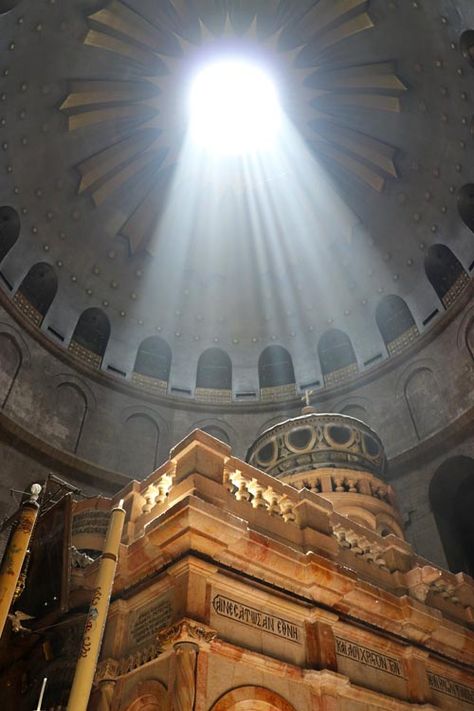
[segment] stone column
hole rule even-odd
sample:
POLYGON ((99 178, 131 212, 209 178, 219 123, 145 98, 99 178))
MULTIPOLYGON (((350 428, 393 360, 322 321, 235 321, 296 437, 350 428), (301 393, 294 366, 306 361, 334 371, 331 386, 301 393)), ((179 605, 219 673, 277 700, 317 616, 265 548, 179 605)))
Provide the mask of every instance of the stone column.
POLYGON ((197 669, 198 654, 201 648, 206 646, 215 638, 216 634, 213 630, 201 624, 189 619, 185 619, 159 632, 159 638, 162 648, 172 646, 175 654, 174 677, 170 683, 171 695, 171 708, 175 711, 193 711, 196 699, 197 669))
POLYGON ((175 677, 172 695, 173 707, 176 711, 193 711, 196 693, 196 671, 197 657, 200 647, 196 644, 188 642, 180 642, 174 645, 176 661, 175 677))

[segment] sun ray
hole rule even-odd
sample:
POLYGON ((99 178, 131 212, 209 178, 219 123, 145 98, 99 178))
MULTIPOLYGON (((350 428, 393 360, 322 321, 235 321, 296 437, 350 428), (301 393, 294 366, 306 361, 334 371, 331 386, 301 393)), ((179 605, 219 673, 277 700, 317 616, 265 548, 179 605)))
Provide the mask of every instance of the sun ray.
POLYGON ((100 51, 114 53, 133 66, 134 80, 94 80, 74 81, 60 108, 67 117, 69 131, 90 130, 121 121, 129 133, 123 140, 103 148, 77 166, 81 179, 77 191, 89 193, 97 206, 138 178, 144 167, 157 159, 161 167, 145 188, 142 201, 127 208, 129 212, 120 233, 128 239, 132 254, 146 248, 153 235, 150 225, 158 221, 163 208, 159 195, 161 188, 160 170, 167 172, 176 162, 187 126, 179 93, 189 70, 204 52, 222 47, 223 41, 244 42, 246 47, 255 46, 275 69, 286 102, 285 110, 314 153, 334 161, 350 176, 377 191, 383 190, 387 180, 397 178, 396 149, 370 134, 369 126, 364 134, 350 123, 351 110, 365 111, 400 112, 400 98, 406 90, 392 62, 342 66, 331 61, 330 51, 342 42, 372 28, 375 24, 367 11, 368 0, 324 0, 285 7, 277 0, 271 0, 271 9, 250 1, 243 11, 230 2, 216 14, 215 5, 207 0, 170 0, 169 5, 173 12, 149 10, 146 17, 120 0, 113 0, 88 16, 89 28, 83 43, 100 51))

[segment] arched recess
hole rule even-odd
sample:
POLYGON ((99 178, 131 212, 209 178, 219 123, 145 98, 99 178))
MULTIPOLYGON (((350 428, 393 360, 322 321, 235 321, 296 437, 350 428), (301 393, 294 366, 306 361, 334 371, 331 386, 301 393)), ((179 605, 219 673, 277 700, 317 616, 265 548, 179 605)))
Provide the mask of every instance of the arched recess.
POLYGON ((438 384, 431 370, 426 367, 420 367, 412 372, 408 377, 404 386, 404 392, 405 398, 416 433, 419 440, 423 439, 441 427, 445 424, 445 407, 439 389, 438 384))
POLYGON ((369 415, 367 411, 363 406, 356 404, 349 404, 341 409, 341 414, 349 416, 357 419, 369 425, 369 415))
POLYGON ((214 425, 207 425, 199 428, 203 431, 215 438, 229 445, 231 444, 230 439, 226 431, 222 428, 218 426, 214 425))
POLYGON ((474 577, 474 459, 464 456, 458 456, 449 459, 441 465, 435 473, 431 482, 429 492, 430 502, 450 570, 454 572, 463 571, 474 577))
POLYGON ((203 352, 199 358, 197 368, 195 398, 213 402, 230 401, 232 396, 232 363, 228 354, 223 350, 216 348, 210 348, 203 352))
POLYGON ((0 0, 0 15, 4 14, 8 12, 14 8, 18 4, 19 0, 0 0))
POLYGON ((156 336, 152 336, 147 338, 140 344, 135 361, 134 370, 132 377, 133 382, 143 388, 164 394, 167 392, 171 366, 172 356, 171 348, 163 338, 156 336))
POLYGON ((142 478, 155 470, 157 465, 159 438, 160 434, 159 427, 152 417, 143 413, 134 413, 127 418, 122 426, 118 448, 118 454, 117 469, 134 478, 142 478))
POLYGON ((169 708, 168 697, 168 692, 162 683, 157 680, 146 680, 134 683, 133 678, 129 680, 130 688, 125 692, 123 700, 117 711, 165 711, 169 708))
POLYGON ((465 59, 474 67, 474 30, 468 29, 463 32, 460 37, 460 46, 461 52, 465 59))
POLYGON ((470 183, 463 186, 458 193, 458 211, 461 218, 467 227, 474 233, 474 184, 470 183))
POLYGON ((260 355, 258 363, 258 371, 260 392, 262 399, 278 399, 287 396, 291 396, 296 393, 294 367, 291 356, 287 350, 281 346, 277 345, 272 345, 265 348, 260 355))
POLYGON ((20 231, 20 219, 16 210, 9 206, 0 206, 0 260, 1 262, 14 245, 18 239, 20 231))
POLYGON ((68 349, 79 359, 96 368, 100 367, 107 345, 110 335, 110 324, 109 320, 103 311, 97 308, 89 308, 82 313, 77 323, 68 349))
POLYGON ((470 354, 472 359, 474 360, 474 318, 472 318, 469 323, 466 329, 465 334, 465 343, 468 350, 470 354))
POLYGON ((242 686, 226 693, 211 707, 210 711, 295 711, 294 707, 281 696, 268 688, 257 686, 242 686))
POLYGON ((430 247, 425 258, 425 269, 426 275, 442 303, 446 309, 453 304, 469 282, 469 277, 461 264, 457 258, 447 246, 441 244, 437 244, 430 247))
POLYGON ((343 381, 358 371, 356 356, 350 339, 348 335, 342 331, 337 329, 331 329, 322 334, 318 344, 318 352, 325 385, 331 385, 343 381))
POLYGON ((82 431, 88 408, 88 404, 86 396, 82 390, 75 384, 70 382, 64 382, 57 385, 56 396, 56 414, 62 428, 60 430, 61 446, 65 449, 73 452, 77 451, 82 431))
POLYGON ((21 350, 13 336, 4 332, 0 332, 0 398, 1 408, 5 407, 16 379, 20 371, 22 363, 22 354, 21 350))
POLYGON ((388 351, 389 355, 393 355, 402 351, 407 347, 420 335, 410 310, 405 301, 397 295, 387 295, 378 303, 375 314, 376 322, 388 351))
POLYGON ((56 274, 52 266, 47 263, 41 262, 32 266, 24 278, 17 291, 14 297, 14 301, 19 309, 36 325, 40 326, 57 292, 58 282, 56 274))

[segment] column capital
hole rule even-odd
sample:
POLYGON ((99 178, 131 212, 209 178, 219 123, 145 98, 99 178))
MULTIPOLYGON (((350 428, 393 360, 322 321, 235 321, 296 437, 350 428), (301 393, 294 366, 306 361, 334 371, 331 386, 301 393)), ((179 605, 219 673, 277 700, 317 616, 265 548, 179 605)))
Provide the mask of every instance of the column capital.
POLYGON ((178 622, 164 628, 158 634, 158 638, 160 643, 163 648, 170 646, 176 647, 182 644, 188 644, 200 647, 208 644, 215 639, 217 632, 206 625, 187 618, 184 618, 178 622))

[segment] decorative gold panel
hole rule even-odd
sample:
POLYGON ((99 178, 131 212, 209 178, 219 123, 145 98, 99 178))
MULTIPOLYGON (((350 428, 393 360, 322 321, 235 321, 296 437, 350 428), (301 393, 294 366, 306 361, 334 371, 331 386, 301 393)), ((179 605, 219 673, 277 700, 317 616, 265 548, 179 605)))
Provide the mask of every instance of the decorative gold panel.
POLYGON ((280 386, 263 388, 260 389, 260 396, 261 400, 267 401, 280 400, 284 400, 289 399, 295 397, 296 393, 296 384, 288 384, 280 386))
POLYGON ((165 395, 168 390, 168 382, 163 380, 157 379, 140 373, 134 372, 132 374, 132 383, 137 386, 148 392, 152 392, 165 395))
POLYGON ((390 355, 395 355, 401 352, 414 342, 419 335, 418 327, 414 325, 398 337, 392 341, 387 344, 387 349, 390 355))
POLYGON ((464 290, 468 285, 470 283, 470 279, 467 273, 463 272, 442 299, 442 303, 446 309, 450 307, 459 297, 464 290))
POLYGON ((14 295, 13 300, 19 310, 35 325, 39 327, 43 320, 43 316, 40 312, 36 310, 21 292, 18 292, 14 295))
POLYGON ((358 373, 358 365, 354 363, 334 371, 328 374, 324 375, 324 382, 326 386, 334 385, 342 382, 346 380, 352 376, 358 373))
POLYGON ((232 398, 232 391, 227 389, 198 388, 196 388, 194 394, 196 399, 205 402, 217 404, 223 403, 227 403, 231 402, 232 398))
POLYGON ((102 357, 86 348, 75 341, 71 340, 68 348, 69 352, 73 354, 75 358, 76 358, 91 367, 98 369, 100 368, 102 361, 102 357))

